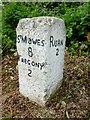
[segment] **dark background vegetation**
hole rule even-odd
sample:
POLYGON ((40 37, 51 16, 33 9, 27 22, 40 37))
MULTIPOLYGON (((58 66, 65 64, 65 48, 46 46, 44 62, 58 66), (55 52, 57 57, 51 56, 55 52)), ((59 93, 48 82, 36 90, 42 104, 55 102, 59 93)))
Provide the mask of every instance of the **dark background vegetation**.
MULTIPOLYGON (((66 35, 67 37, 66 46, 70 47, 69 48, 69 52, 70 50, 73 54, 77 49, 78 51, 79 47, 86 49, 90 44, 87 38, 90 31, 90 2, 85 2, 71 3, 67 3, 61 2, 63 3, 57 2, 37 2, 39 3, 35 2, 12 2, 8 3, 3 3, 4 7, 3 5, 2 15, 3 13, 2 20, 2 25, 3 33, 2 37, 3 49, 3 54, 6 54, 6 51, 13 51, 13 49, 16 49, 16 28, 18 23, 20 19, 29 17, 29 18, 33 17, 44 16, 52 16, 56 17, 61 18, 65 21, 66 29, 66 35)), ((85 51, 81 52, 80 51, 80 55, 86 54, 83 52, 85 51)))

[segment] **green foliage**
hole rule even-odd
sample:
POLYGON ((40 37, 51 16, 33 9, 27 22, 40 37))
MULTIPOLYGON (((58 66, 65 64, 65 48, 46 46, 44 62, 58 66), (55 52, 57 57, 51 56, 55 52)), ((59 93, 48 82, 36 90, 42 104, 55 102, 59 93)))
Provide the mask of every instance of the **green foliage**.
POLYGON ((72 40, 73 39, 78 41, 79 40, 83 41, 84 39, 83 37, 83 40, 81 40, 82 34, 84 38, 84 36, 89 30, 90 32, 90 18, 89 9, 90 7, 89 3, 83 3, 83 5, 81 5, 76 8, 66 8, 66 12, 63 16, 62 14, 62 17, 64 20, 66 24, 67 30, 67 38, 71 39, 72 40))
POLYGON ((3 32, 2 39, 3 47, 3 51, 7 51, 6 50, 11 48, 15 48, 16 44, 15 42, 16 36, 16 27, 19 21, 19 19, 26 17, 27 17, 28 13, 29 14, 28 10, 24 4, 20 3, 15 3, 16 2, 12 3, 9 3, 5 4, 3 10, 2 15, 3 13, 2 20, 2 26, 3 32))
POLYGON ((10 117, 6 118, 5 117, 0 120, 11 120, 13 118, 8 118, 10 117))
MULTIPOLYGON (((35 2, 12 2, 8 3, 4 3, 3 10, 2 15, 3 13, 2 20, 2 25, 3 33, 2 37, 3 45, 3 51, 9 50, 15 48, 16 46, 16 28, 18 23, 20 19, 28 17, 31 18, 31 17, 46 16, 54 16, 60 18, 62 18, 65 22, 66 27, 67 45, 71 47, 70 50, 72 53, 77 48, 75 44, 76 44, 76 41, 80 42, 81 41, 85 41, 85 37, 86 33, 90 31, 90 17, 89 10, 90 6, 88 1, 88 3, 72 3, 48 2, 44 2, 39 3, 35 2)), ((89 44, 89 42, 86 43, 89 44)))
POLYGON ((2 7, 0 5, 0 61, 2 57, 2 38, 1 40, 2 36, 2 7))

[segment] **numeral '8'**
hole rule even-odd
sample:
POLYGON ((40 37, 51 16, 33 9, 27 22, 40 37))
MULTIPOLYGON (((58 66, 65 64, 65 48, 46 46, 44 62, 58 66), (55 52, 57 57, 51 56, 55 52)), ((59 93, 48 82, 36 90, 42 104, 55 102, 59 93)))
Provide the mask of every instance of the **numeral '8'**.
POLYGON ((32 49, 30 46, 28 49, 28 54, 31 58, 33 56, 32 49))

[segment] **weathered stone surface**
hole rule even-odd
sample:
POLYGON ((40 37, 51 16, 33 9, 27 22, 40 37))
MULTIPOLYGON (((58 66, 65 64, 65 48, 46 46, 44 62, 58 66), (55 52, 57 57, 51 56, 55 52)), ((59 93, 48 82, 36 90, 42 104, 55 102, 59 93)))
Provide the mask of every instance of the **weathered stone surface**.
POLYGON ((33 18, 25 18, 20 20, 19 22, 16 30, 17 34, 17 50, 20 57, 18 62, 19 70, 19 88, 21 93, 25 96, 41 105, 45 105, 45 103, 52 93, 57 87, 60 82, 61 80, 62 82, 63 75, 64 55, 65 42, 66 38, 65 31, 65 26, 63 21, 64 20, 53 17, 37 17, 33 18))

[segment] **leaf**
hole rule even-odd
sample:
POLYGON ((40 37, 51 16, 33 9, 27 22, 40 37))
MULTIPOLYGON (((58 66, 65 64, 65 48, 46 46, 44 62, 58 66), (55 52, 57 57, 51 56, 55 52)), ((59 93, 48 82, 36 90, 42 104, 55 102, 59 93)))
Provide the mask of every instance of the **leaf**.
POLYGON ((10 49, 11 52, 15 52, 15 49, 10 49))
POLYGON ((61 101, 61 107, 65 107, 66 105, 65 101, 61 101))
POLYGON ((16 65, 16 69, 18 72, 18 65, 16 65))
POLYGON ((15 58, 18 54, 16 51, 14 54, 15 58))
POLYGON ((69 118, 70 118, 67 110, 66 112, 66 117, 69 118))
POLYGON ((79 81, 76 82, 76 85, 80 85, 81 83, 80 79, 79 81))

